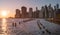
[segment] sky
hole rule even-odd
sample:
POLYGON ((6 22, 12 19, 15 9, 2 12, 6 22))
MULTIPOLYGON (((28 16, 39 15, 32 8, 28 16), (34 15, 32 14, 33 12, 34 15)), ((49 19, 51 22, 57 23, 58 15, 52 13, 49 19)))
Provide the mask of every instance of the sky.
POLYGON ((0 0, 0 13, 1 11, 1 10, 5 10, 9 11, 8 17, 12 16, 13 18, 15 14, 15 10, 18 9, 19 9, 23 6, 27 7, 28 10, 30 6, 31 7, 32 7, 34 11, 37 6, 39 10, 40 10, 42 6, 47 5, 49 5, 51 3, 52 6, 56 5, 58 2, 60 6, 60 0, 0 0))

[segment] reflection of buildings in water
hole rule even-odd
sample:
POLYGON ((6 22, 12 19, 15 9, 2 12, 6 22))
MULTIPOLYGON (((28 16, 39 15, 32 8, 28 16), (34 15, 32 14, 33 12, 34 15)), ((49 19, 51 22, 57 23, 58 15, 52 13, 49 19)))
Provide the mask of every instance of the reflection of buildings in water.
POLYGON ((2 30, 4 34, 4 35, 8 35, 6 34, 7 28, 6 30, 7 24, 6 23, 6 19, 2 19, 2 30))

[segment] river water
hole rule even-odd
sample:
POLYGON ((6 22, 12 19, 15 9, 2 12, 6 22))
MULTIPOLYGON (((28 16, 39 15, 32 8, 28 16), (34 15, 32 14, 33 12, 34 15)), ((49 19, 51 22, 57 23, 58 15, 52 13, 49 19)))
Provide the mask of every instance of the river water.
POLYGON ((15 35, 17 34, 15 33, 20 31, 16 29, 17 28, 12 26, 14 25, 12 25, 14 22, 18 22, 23 20, 21 19, 22 20, 18 19, 20 20, 16 19, 0 19, 0 35, 15 35))
POLYGON ((19 22, 23 23, 23 20, 29 20, 27 19, 0 19, 0 35, 25 35, 27 32, 22 29, 24 28, 20 28, 24 25, 19 25, 19 22), (13 23, 16 23, 17 26, 13 26, 13 23))
POLYGON ((37 19, 36 20, 34 19, 32 20, 32 19, 0 19, 0 35, 59 35, 60 34, 60 25, 57 25, 58 24, 50 23, 51 22, 45 21, 44 19, 37 19), (39 20, 39 22, 38 23, 40 23, 42 29, 40 29, 37 24, 37 21, 39 20), (50 32, 48 33, 48 32, 46 32, 46 29, 48 29, 50 32), (13 25, 14 23, 16 23, 16 25, 13 25), (43 28, 44 25, 45 27, 43 28), (42 26, 43 23, 43 26, 42 26), (41 22, 41 23, 40 22, 41 22), (52 33, 51 33, 52 32, 52 33))

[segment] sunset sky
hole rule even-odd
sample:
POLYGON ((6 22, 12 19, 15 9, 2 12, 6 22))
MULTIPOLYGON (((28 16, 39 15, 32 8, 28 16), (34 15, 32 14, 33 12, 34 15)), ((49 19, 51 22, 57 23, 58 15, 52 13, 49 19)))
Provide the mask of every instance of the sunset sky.
MULTIPOLYGON (((48 5, 51 3, 52 5, 53 6, 57 4, 58 2, 60 6, 60 0, 0 0, 0 12, 3 11, 1 10, 6 10, 8 13, 7 17, 11 17, 10 16, 14 17, 15 11, 15 9, 19 9, 23 6, 26 6, 27 8, 31 7, 35 10, 36 5, 40 10, 41 6, 48 5)), ((0 13, 0 17, 1 17, 1 13, 0 13)))

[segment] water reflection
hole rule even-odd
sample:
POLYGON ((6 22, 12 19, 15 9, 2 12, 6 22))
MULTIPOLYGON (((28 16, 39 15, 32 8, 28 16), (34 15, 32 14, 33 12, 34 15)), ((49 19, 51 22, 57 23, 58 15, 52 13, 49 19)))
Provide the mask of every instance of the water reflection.
POLYGON ((7 35, 7 31, 6 33, 7 29, 6 19, 2 19, 2 31, 3 35, 7 35))

